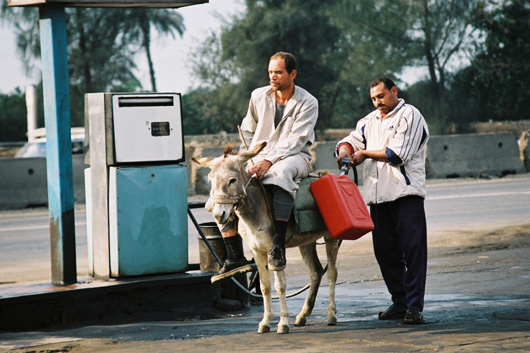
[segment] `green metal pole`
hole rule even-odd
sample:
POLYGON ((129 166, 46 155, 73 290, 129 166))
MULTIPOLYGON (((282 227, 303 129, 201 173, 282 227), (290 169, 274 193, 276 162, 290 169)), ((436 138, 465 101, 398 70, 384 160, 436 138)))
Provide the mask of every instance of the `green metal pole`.
POLYGON ((43 5, 39 7, 40 21, 40 30, 43 82, 44 112, 45 116, 48 194, 48 201, 50 216, 50 231, 52 274, 52 283, 60 285, 72 284, 77 282, 73 188, 73 178, 71 149, 70 106, 65 16, 64 5, 43 5))

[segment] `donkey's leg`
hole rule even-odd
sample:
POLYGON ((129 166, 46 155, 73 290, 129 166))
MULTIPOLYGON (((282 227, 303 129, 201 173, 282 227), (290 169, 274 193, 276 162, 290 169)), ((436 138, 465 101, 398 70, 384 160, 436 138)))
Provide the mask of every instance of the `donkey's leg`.
POLYGON ((336 325, 337 320, 336 317, 335 289, 338 273, 336 262, 338 254, 339 244, 339 240, 327 239, 325 240, 326 247, 327 261, 328 265, 327 274, 329 285, 329 299, 328 310, 327 325, 336 325))
POLYGON ((263 299, 264 311, 264 315, 262 320, 259 324, 258 333, 266 333, 270 332, 270 323, 274 315, 273 310, 271 292, 271 286, 270 275, 268 270, 266 266, 268 262, 267 257, 267 253, 261 253, 253 252, 255 261, 258 269, 260 282, 260 286, 262 294, 263 299))
POLYGON ((316 243, 312 243, 300 247, 300 252, 309 272, 310 286, 304 305, 301 311, 296 317, 295 326, 304 326, 306 323, 306 318, 312 313, 320 284, 323 273, 323 269, 318 257, 316 249, 316 243))
POLYGON ((286 278, 285 271, 274 271, 275 281, 274 283, 275 289, 278 294, 280 302, 280 320, 278 325, 277 334, 285 334, 289 332, 289 313, 286 301, 286 278))

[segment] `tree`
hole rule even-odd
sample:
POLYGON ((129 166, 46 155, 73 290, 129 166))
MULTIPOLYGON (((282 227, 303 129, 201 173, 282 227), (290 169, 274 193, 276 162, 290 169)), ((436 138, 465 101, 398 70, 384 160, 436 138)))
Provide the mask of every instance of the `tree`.
MULTIPOLYGON (((346 28, 348 18, 352 17, 359 26, 351 26, 355 35, 351 35, 355 52, 360 53, 359 60, 365 60, 363 66, 368 74, 379 72, 392 76, 398 75, 404 68, 412 66, 427 66, 430 84, 421 83, 411 89, 413 101, 418 101, 425 105, 424 113, 431 123, 442 127, 448 115, 448 105, 445 99, 445 92, 448 87, 448 75, 472 45, 475 30, 471 23, 473 11, 483 0, 473 0, 467 1, 453 0, 375 0, 360 2, 344 0, 353 10, 346 12, 346 28), (365 58, 372 58, 378 62, 379 67, 370 61, 365 58), (384 51, 386 55, 378 55, 377 51, 384 51), (358 48, 360 44, 362 51, 358 48)), ((351 76, 363 77, 358 66, 351 76)))
POLYGON ((27 131, 26 124, 26 109, 24 93, 17 89, 15 91, 9 94, 0 94, 0 119, 0 141, 22 141, 27 139, 25 132, 27 131))
MULTIPOLYGON (((135 48, 124 37, 124 21, 119 20, 126 14, 123 9, 107 9, 66 8, 67 49, 68 54, 71 112, 71 125, 76 126, 83 125, 84 117, 84 94, 94 92, 119 91, 126 87, 132 91, 139 90, 141 84, 132 71, 136 67, 134 61, 135 48)), ((3 0, 2 17, 14 24, 18 51, 28 72, 35 68, 34 64, 40 57, 40 39, 38 10, 34 8, 8 8, 3 0)))
POLYGON ((164 35, 169 34, 175 39, 175 31, 181 36, 183 35, 185 28, 182 15, 175 10, 159 8, 155 9, 139 9, 128 9, 124 17, 125 21, 124 31, 127 39, 132 43, 137 42, 145 52, 149 70, 152 91, 156 93, 157 89, 153 62, 151 54, 151 28, 154 28, 158 34, 164 35))
POLYGON ((27 72, 30 73, 37 68, 34 64, 36 58, 40 58, 40 34, 38 25, 39 21, 38 9, 31 7, 12 8, 8 6, 7 0, 1 0, 1 5, 0 18, 10 23, 16 36, 17 51, 24 67, 27 72))
POLYGON ((472 61, 469 69, 473 74, 469 75, 468 90, 477 104, 477 119, 484 121, 491 119, 500 120, 517 120, 527 117, 527 109, 530 98, 530 90, 526 81, 530 74, 530 66, 527 61, 530 54, 530 44, 524 36, 530 29, 530 0, 513 0, 511 1, 504 1, 499 6, 497 1, 490 1, 488 6, 481 7, 474 18, 475 24, 484 34, 484 40, 476 43, 476 56, 472 61))
MULTIPOLYGON (((194 56, 194 71, 204 82, 203 86, 213 88, 217 97, 202 105, 210 110, 204 114, 211 114, 211 104, 223 104, 223 109, 217 109, 232 132, 246 112, 251 90, 268 83, 267 70, 269 57, 279 51, 287 51, 296 55, 298 74, 295 83, 321 98, 319 123, 321 127, 329 126, 329 117, 326 113, 326 105, 332 86, 337 79, 337 72, 327 63, 337 49, 335 45, 340 33, 331 23, 329 16, 325 16, 328 6, 327 2, 315 0, 289 0, 283 1, 269 0, 265 1, 247 0, 247 13, 240 17, 236 17, 230 27, 224 27, 219 36, 212 34, 194 56)), ((216 120, 215 116, 205 115, 205 119, 216 120)))
MULTIPOLYGON (((419 82, 408 89, 412 104, 418 105, 435 131, 441 132, 450 131, 448 120, 451 115, 451 106, 446 94, 451 78, 450 74, 473 45, 475 28, 471 25, 472 15, 477 6, 481 4, 483 0, 473 0, 467 1, 453 0, 374 0, 359 2, 345 0, 339 3, 341 10, 337 8, 338 18, 343 36, 349 40, 341 46, 350 53, 349 57, 356 60, 348 60, 347 75, 352 79, 356 77, 365 88, 369 81, 368 75, 373 77, 376 72, 392 77, 398 76, 404 68, 414 66, 427 66, 430 78, 425 82, 419 82), (350 64, 358 60, 362 65, 350 64), (356 25, 352 26, 352 20, 356 25)), ((353 104, 359 104, 360 98, 347 100, 353 104)), ((347 109, 354 111, 355 107, 345 105, 347 109)), ((400 95, 408 93, 401 89, 400 95)))
POLYGON ((69 77, 71 85, 81 85, 86 93, 108 91, 113 91, 131 82, 136 82, 139 88, 140 84, 132 71, 136 66, 133 60, 135 51, 123 34, 125 24, 120 20, 126 13, 121 9, 100 8, 92 9, 73 8, 68 10, 67 29, 69 72, 69 77))
POLYGON ((417 59, 420 63, 424 62, 427 66, 431 83, 437 94, 442 94, 446 87, 446 76, 449 63, 464 50, 470 47, 473 42, 473 34, 475 30, 471 23, 473 13, 482 0, 470 0, 466 1, 456 0, 422 0, 415 2, 414 12, 418 19, 410 32, 410 38, 419 44, 418 54, 420 55, 417 59))
POLYGON ((506 116, 523 115, 522 108, 528 99, 526 86, 520 78, 529 76, 527 61, 528 45, 521 36, 528 28, 529 0, 496 1, 492 0, 367 0, 363 1, 339 0, 331 2, 286 0, 247 0, 247 12, 237 17, 218 34, 212 34, 197 51, 193 59, 196 75, 204 82, 193 101, 196 114, 212 124, 203 124, 205 130, 212 126, 225 126, 232 132, 246 111, 249 96, 252 89, 267 83, 265 73, 269 56, 279 50, 292 51, 299 61, 299 74, 295 82, 313 93, 319 101, 319 129, 330 127, 352 128, 360 118, 373 109, 368 94, 369 83, 377 76, 386 75, 396 80, 402 97, 420 108, 435 133, 463 131, 471 120, 502 114, 506 116), (428 78, 410 87, 403 87, 399 78, 405 68, 423 66, 430 72, 428 78), (472 66, 459 70, 467 61, 471 61, 472 66), (520 94, 510 94, 516 86, 520 94), (500 99, 490 99, 493 91, 500 99))
POLYGON ((357 121, 373 109, 369 95, 369 85, 374 78, 384 75, 391 77, 399 84, 397 76, 404 66, 410 63, 413 57, 411 53, 414 43, 410 40, 408 31, 412 26, 410 0, 368 0, 364 1, 343 0, 334 2, 327 15, 332 18, 332 22, 339 30, 341 34, 337 44, 338 52, 332 59, 332 64, 339 72, 338 79, 336 83, 336 99, 332 119, 332 126, 342 128, 353 128, 357 121))
MULTIPOLYGON (((317 128, 322 129, 330 127, 351 127, 372 108, 368 94, 369 83, 377 76, 385 75, 395 79, 399 85, 399 74, 405 67, 413 65, 428 65, 433 83, 432 116, 442 120, 441 108, 448 67, 452 59, 466 47, 468 35, 472 32, 469 17, 472 7, 478 0, 468 2, 432 0, 368 0, 364 1, 342 0, 332 2, 287 0, 283 1, 255 1, 247 0, 247 13, 233 21, 230 27, 224 28, 220 36, 211 36, 195 57, 195 72, 205 83, 204 87, 209 87, 220 93, 230 88, 239 101, 237 110, 241 116, 246 108, 246 101, 240 97, 247 97, 253 88, 266 84, 264 74, 268 57, 279 49, 294 52, 299 62, 299 74, 295 82, 310 91, 319 101, 319 120, 317 128)), ((209 101, 208 104, 226 104, 226 101, 209 101)), ((240 122, 240 115, 232 124, 240 122)))

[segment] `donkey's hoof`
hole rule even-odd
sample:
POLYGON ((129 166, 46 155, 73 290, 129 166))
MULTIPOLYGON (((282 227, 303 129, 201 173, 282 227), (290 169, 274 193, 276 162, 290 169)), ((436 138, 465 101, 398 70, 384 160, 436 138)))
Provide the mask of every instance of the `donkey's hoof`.
POLYGON ((260 325, 258 329, 258 334, 261 334, 270 332, 270 326, 266 325, 260 325))
POLYGON ((295 326, 305 326, 306 324, 306 318, 299 318, 299 319, 297 318, 295 322, 295 326))
POLYGON ((279 325, 277 331, 278 334, 285 334, 289 333, 289 329, 290 329, 288 325, 279 325))
POLYGON ((337 324, 337 320, 335 316, 331 317, 328 317, 327 324, 327 325, 331 326, 335 326, 337 324))

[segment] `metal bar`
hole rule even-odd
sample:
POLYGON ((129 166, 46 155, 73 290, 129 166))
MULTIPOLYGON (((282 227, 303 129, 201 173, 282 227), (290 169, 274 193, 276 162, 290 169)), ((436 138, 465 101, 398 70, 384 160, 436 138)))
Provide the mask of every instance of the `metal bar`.
POLYGON ((52 284, 64 285, 76 283, 77 279, 75 237, 72 159, 71 150, 70 113, 69 83, 68 76, 65 12, 64 7, 60 5, 44 5, 39 7, 44 107, 46 134, 47 176, 48 188, 48 203, 50 215, 50 240, 51 244, 52 284))
MULTIPOLYGON (((219 264, 223 265, 223 262, 211 245, 207 239, 205 235, 201 229, 192 212, 191 211, 190 205, 188 204, 189 205, 187 211, 189 216, 200 235, 206 245, 219 264)), ((193 208, 197 208, 201 206, 195 205, 193 205, 196 206, 193 208)))

